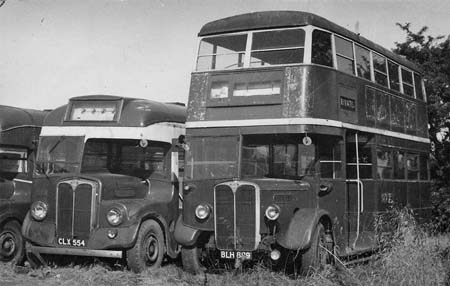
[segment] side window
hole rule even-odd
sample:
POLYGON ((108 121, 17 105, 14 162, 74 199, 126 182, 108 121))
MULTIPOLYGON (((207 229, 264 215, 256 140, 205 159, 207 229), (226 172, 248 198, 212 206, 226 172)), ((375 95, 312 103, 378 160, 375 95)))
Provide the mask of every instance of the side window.
POLYGON ((371 79, 370 68, 370 52, 369 50, 357 45, 355 45, 356 62, 357 76, 370 80, 371 79))
POLYGON ((397 91, 400 91, 399 69, 399 65, 394 63, 390 61, 388 61, 388 65, 389 79, 390 88, 397 91))
POLYGON ((407 179, 410 180, 418 180, 419 178, 419 158, 418 154, 407 154, 406 160, 407 174, 407 179))
POLYGON ((386 62, 386 58, 378 54, 374 53, 373 54, 373 66, 374 70, 375 82, 382 85, 387 87, 388 85, 387 73, 386 62))
POLYGON ((331 43, 331 34, 320 30, 314 30, 312 34, 312 48, 311 61, 313 64, 317 64, 326 66, 333 67, 333 63, 331 43))
POLYGON ((394 154, 394 178, 397 179, 405 179, 405 155, 403 151, 395 151, 394 154))
POLYGON ((425 100, 424 94, 423 93, 422 84, 422 80, 421 76, 416 73, 414 73, 414 81, 416 96, 416 98, 421 100, 425 100))
POLYGON ((409 96, 414 97, 414 92, 413 79, 412 72, 407 70, 403 68, 401 68, 402 83, 403 89, 403 93, 409 96))
POLYGON ((27 150, 13 149, 6 149, 0 148, 0 178, 12 179, 18 174, 23 173, 28 173, 27 154, 28 156, 27 150))
POLYGON ((393 174, 393 167, 392 156, 391 151, 387 150, 383 148, 377 148, 377 178, 382 179, 391 179, 393 174))
POLYGON ((347 144, 347 177, 351 179, 357 179, 357 166, 358 166, 357 162, 359 162, 359 174, 361 179, 368 178, 372 178, 372 161, 371 150, 370 146, 364 146, 363 144, 359 144, 358 149, 359 160, 357 160, 356 152, 355 143, 351 142, 347 144))
POLYGON ((320 175, 320 177, 325 178, 341 178, 341 165, 342 163, 341 158, 341 154, 339 141, 337 141, 332 138, 325 138, 319 141, 318 152, 320 175))
POLYGON ((353 46, 352 42, 336 36, 335 39, 336 52, 337 64, 337 68, 338 70, 343 71, 350 74, 354 74, 354 59, 353 46))

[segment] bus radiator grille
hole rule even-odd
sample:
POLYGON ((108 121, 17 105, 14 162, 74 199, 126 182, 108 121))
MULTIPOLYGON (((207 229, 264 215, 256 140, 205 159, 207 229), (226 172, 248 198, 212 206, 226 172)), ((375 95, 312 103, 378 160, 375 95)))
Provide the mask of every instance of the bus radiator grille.
POLYGON ((241 185, 237 186, 225 183, 215 187, 215 199, 214 204, 215 216, 215 233, 216 245, 218 249, 227 250, 235 250, 250 251, 256 249, 256 238, 258 234, 256 232, 258 222, 256 217, 256 213, 259 208, 257 205, 257 197, 255 187, 251 185, 241 185))
POLYGON ((92 185, 87 183, 75 184, 69 181, 58 184, 57 195, 57 216, 56 220, 57 224, 57 237, 64 238, 88 239, 91 227, 92 199, 92 194, 93 190, 92 185))

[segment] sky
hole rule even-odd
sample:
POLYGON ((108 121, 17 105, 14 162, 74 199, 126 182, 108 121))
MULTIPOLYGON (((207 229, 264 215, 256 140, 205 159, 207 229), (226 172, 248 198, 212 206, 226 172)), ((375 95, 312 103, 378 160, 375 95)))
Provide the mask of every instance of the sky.
POLYGON ((358 26, 361 35, 389 49, 393 48, 396 42, 403 42, 406 36, 395 24, 410 22, 413 32, 424 26, 429 26, 429 35, 450 35, 450 0, 259 0, 6 0, 0 8, 0 104, 35 109, 53 109, 67 103, 69 98, 82 95, 105 94, 148 99, 165 102, 187 102, 190 80, 190 74, 193 69, 198 43, 197 33, 204 24, 217 19, 244 13, 269 10, 293 10, 310 12, 321 16, 353 31, 358 26))

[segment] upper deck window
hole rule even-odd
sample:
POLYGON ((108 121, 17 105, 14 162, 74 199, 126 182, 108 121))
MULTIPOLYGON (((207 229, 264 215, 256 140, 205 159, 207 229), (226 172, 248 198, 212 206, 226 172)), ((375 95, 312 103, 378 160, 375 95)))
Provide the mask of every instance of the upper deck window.
POLYGON ((352 42, 339 37, 335 37, 336 54, 337 62, 337 69, 343 71, 347 73, 354 74, 354 59, 353 46, 352 42))
POLYGON ((373 63, 375 82, 376 82, 384 86, 388 86, 387 72, 386 63, 386 59, 385 57, 375 53, 373 53, 373 63))
POLYGON ((319 30, 314 30, 312 34, 312 42, 311 61, 312 63, 326 66, 333 67, 333 59, 331 43, 331 34, 327 32, 319 30))
POLYGON ((284 64, 303 63, 305 33, 303 29, 294 29, 292 30, 282 30, 258 32, 253 33, 253 37, 252 41, 250 67, 284 64))
POLYGON ((397 91, 400 91, 399 69, 399 65, 394 63, 390 61, 388 61, 388 65, 389 79, 390 88, 397 91))
POLYGON ((357 45, 355 46, 356 62, 357 76, 370 80, 371 79, 370 68, 370 51, 367 49, 357 45))
POLYGON ((425 100, 423 91, 422 86, 422 79, 419 74, 414 73, 414 81, 416 96, 416 98, 421 100, 425 100))
POLYGON ((401 68, 402 83, 403 89, 403 93, 409 96, 414 97, 414 89, 412 72, 407 70, 403 68, 401 68))
POLYGON ((235 68, 243 67, 247 38, 247 34, 240 34, 238 35, 218 36, 205 38, 201 41, 199 51, 196 70, 232 69, 235 68))

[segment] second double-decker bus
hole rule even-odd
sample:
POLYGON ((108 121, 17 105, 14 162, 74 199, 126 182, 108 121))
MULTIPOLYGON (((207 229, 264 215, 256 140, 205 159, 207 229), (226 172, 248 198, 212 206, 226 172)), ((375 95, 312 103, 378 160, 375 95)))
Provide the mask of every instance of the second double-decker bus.
POLYGON ((159 267, 166 255, 173 258, 179 254, 179 248, 173 237, 174 226, 178 215, 179 204, 178 187, 179 154, 177 145, 178 137, 184 134, 184 124, 186 117, 185 107, 179 104, 167 104, 143 99, 98 95, 72 98, 69 103, 54 110, 46 118, 40 137, 32 193, 31 207, 23 223, 22 232, 26 240, 26 253, 31 265, 44 264, 50 256, 63 257, 69 262, 73 256, 103 257, 126 260, 129 268, 136 272, 159 267))
POLYGON ((183 267, 193 272, 200 272, 207 264, 222 260, 234 260, 237 266, 245 260, 255 260, 262 256, 276 265, 290 265, 304 271, 330 261, 332 253, 344 258, 350 258, 377 248, 374 219, 392 206, 408 206, 420 217, 429 214, 429 141, 427 129, 426 98, 420 71, 416 65, 368 40, 319 16, 299 11, 267 11, 234 16, 207 23, 199 32, 200 42, 195 68, 191 80, 186 128, 186 142, 190 148, 186 155, 183 196, 183 216, 176 228, 176 239, 182 246, 183 267))
POLYGON ((25 109, 9 106, 0 105, 0 262, 6 262, 21 263, 24 256, 24 243, 21 234, 21 224, 28 210, 30 202, 32 179, 38 139, 42 124, 47 112, 38 110, 25 109))

